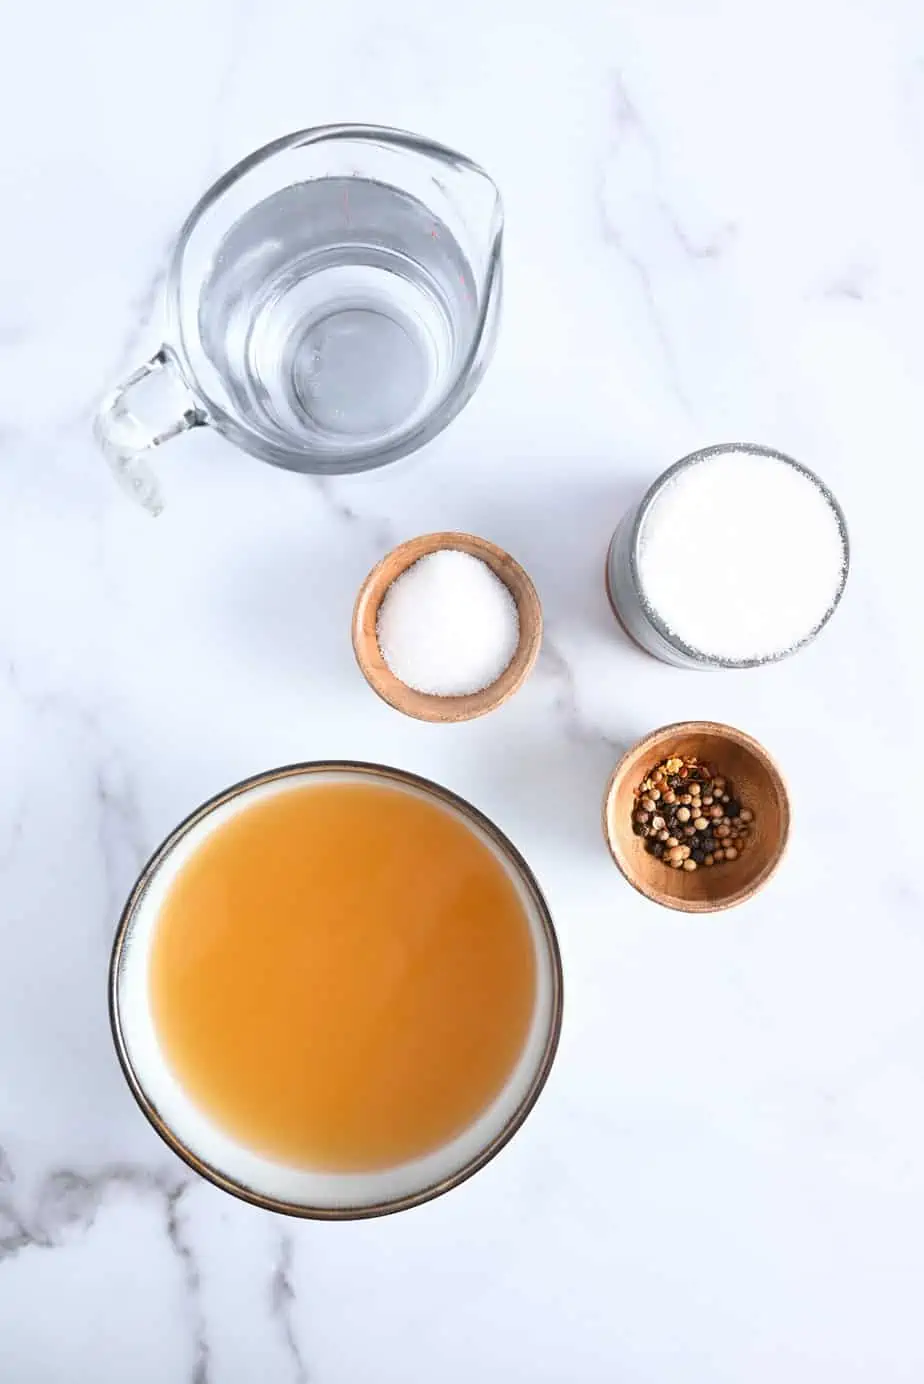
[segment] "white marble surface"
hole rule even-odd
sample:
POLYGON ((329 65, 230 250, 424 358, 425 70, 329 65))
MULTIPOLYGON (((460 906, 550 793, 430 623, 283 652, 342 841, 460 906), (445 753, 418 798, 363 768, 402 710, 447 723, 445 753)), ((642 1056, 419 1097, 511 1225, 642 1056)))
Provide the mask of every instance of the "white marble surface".
POLYGON ((809 0, 797 5, 631 0, 306 5, 300 0, 162 0, 156 5, 54 0, 6 14, 0 173, 0 1374, 5 1384, 467 1383, 910 1384, 924 1373, 924 928, 917 767, 922 751, 919 629, 924 281, 924 12, 917 0, 809 0), (118 908, 143 858, 183 813, 224 784, 278 762, 335 755, 381 759, 436 777, 492 814, 532 861, 557 918, 566 969, 566 1018, 560 1056, 539 1107, 509 1148, 468 1185, 415 1213, 364 1224, 288 1223, 239 1204, 186 1174, 137 1113, 112 1056, 105 1005, 106 963, 118 908), (496 359, 472 405, 414 465, 325 486, 272 471, 202 434, 182 439, 163 460, 169 510, 155 523, 127 507, 95 454, 87 423, 99 393, 159 341, 158 291, 169 243, 189 203, 232 160, 276 134, 335 118, 393 123, 434 135, 484 161, 502 186, 508 214, 506 312, 496 359), (627 645, 609 616, 601 580, 605 542, 627 504, 664 465, 697 445, 748 438, 786 449, 824 474, 852 522, 854 569, 843 609, 815 647, 785 665, 744 675, 684 673, 649 661, 627 645), (790 775, 796 826, 787 865, 761 899, 733 913, 695 921, 656 910, 623 885, 598 835, 598 799, 620 747, 661 722, 695 716, 732 720, 764 740, 790 775), (405 722, 368 692, 352 665, 347 626, 357 583, 391 542, 443 525, 474 529, 509 547, 534 574, 547 612, 548 638, 539 669, 515 702, 487 721, 446 729, 405 722))

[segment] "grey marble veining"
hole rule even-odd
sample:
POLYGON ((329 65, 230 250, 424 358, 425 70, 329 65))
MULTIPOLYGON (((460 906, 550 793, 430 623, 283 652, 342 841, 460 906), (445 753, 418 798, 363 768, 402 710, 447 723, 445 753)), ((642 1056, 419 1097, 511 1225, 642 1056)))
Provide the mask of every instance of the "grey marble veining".
MULTIPOLYGON (((7 22, 0 274, 0 1378, 6 1383, 363 1384, 657 1380, 659 1384, 912 1384, 924 1370, 919 1298, 924 1259, 924 916, 916 816, 892 811, 890 786, 921 742, 920 544, 924 287, 924 10, 911 0, 777 5, 618 3, 438 6, 348 0, 322 12, 288 0, 170 0, 149 9, 93 1, 19 9, 7 22), (567 979, 563 1044, 543 1099, 509 1148, 473 1180, 432 1205, 378 1223, 325 1225, 275 1220, 206 1186, 169 1155, 134 1107, 110 1047, 104 982, 115 918, 141 862, 185 812, 228 783, 276 763, 334 755, 383 760, 438 779, 492 815, 531 861, 556 917, 567 979), (89 418, 102 392, 159 345, 163 272, 177 226, 208 182, 250 148, 297 127, 343 119, 398 124, 448 142, 482 162, 502 186, 507 217, 505 305, 497 355, 471 405, 424 454, 374 475, 320 483, 263 467, 202 432, 184 436, 162 454, 166 512, 154 523, 127 507, 94 449, 89 418), (854 553, 847 598, 818 643, 790 662, 740 675, 685 672, 647 660, 614 625, 602 583, 606 547, 619 519, 664 467, 693 448, 735 437, 779 447, 820 472, 846 508, 854 553), (599 835, 600 795, 620 750, 657 724, 699 715, 732 721, 765 741, 788 775, 796 824, 786 868, 748 908, 695 922, 659 912, 623 886, 599 835), (395 541, 438 527, 472 529, 508 547, 536 579, 548 635, 535 674, 510 706, 483 721, 446 729, 406 722, 369 694, 353 665, 348 622, 359 581, 395 541)), ((711 574, 730 581, 715 536, 711 574)))

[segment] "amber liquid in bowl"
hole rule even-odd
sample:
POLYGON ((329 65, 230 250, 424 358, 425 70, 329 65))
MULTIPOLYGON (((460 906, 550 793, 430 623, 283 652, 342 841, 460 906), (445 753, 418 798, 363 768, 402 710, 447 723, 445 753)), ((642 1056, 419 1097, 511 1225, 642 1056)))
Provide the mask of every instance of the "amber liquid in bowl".
POLYGON ((270 1158, 295 1166, 345 1173, 393 1167, 442 1147, 473 1123, 503 1089, 525 1046, 536 1002, 537 967, 529 921, 515 886, 497 855, 456 815, 416 794, 373 783, 324 782, 258 799, 215 828, 182 867, 170 887, 155 925, 149 972, 151 1008, 159 1042, 177 1078, 195 1103, 233 1139, 270 1158))

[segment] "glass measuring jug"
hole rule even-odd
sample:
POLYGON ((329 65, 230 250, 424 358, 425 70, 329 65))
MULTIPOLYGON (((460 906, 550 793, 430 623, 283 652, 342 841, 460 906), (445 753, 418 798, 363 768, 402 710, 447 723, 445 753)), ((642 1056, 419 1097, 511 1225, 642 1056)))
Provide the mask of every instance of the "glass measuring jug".
POLYGON ((159 487, 148 462, 152 451, 187 429, 207 425, 263 461, 295 471, 328 475, 372 469, 408 454, 438 434, 470 398, 491 355, 500 305, 503 214, 498 190, 483 169, 448 148, 405 132, 371 126, 339 125, 309 129, 275 141, 236 164, 205 194, 181 228, 166 285, 167 330, 164 346, 105 399, 97 417, 96 434, 116 475, 136 499, 156 514, 161 507, 159 487))

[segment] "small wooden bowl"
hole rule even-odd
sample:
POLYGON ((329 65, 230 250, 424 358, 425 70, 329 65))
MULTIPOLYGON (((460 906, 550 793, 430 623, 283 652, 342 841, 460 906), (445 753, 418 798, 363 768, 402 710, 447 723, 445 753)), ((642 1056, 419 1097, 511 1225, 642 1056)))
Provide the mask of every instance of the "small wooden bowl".
POLYGON ((603 825, 608 847, 621 873, 636 890, 660 905, 689 913, 706 913, 730 908, 753 897, 774 873, 786 848, 790 824, 790 808, 785 784, 772 758, 757 741, 735 728, 712 722, 694 721, 671 724, 650 734, 628 751, 613 773, 604 798, 603 825), (636 788, 661 761, 671 756, 694 756, 730 780, 741 803, 755 813, 748 847, 734 860, 692 872, 672 869, 644 850, 644 839, 633 834, 632 823, 636 788))
POLYGON ((425 721, 445 723, 470 720, 494 710, 508 700, 524 682, 536 661, 542 637, 542 609, 534 586, 526 571, 504 550, 482 538, 467 533, 441 532, 413 538, 390 551, 366 578, 358 594, 353 613, 352 640, 357 663, 370 686, 386 703, 404 714, 425 721), (386 665, 378 643, 377 624, 380 605, 391 583, 422 557, 443 550, 463 551, 484 561, 507 587, 517 607, 519 622, 519 644, 509 665, 491 685, 463 696, 438 696, 417 691, 398 679, 386 665))

